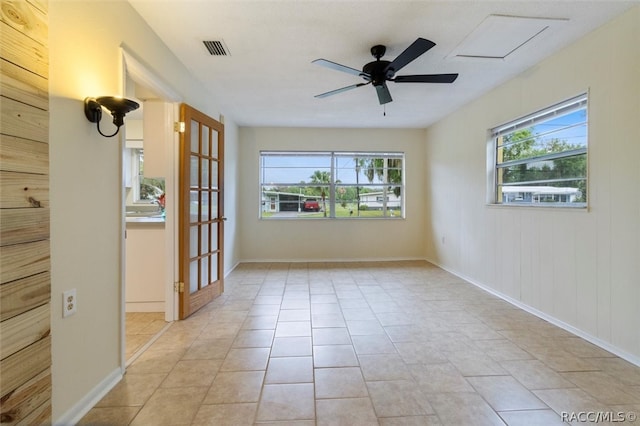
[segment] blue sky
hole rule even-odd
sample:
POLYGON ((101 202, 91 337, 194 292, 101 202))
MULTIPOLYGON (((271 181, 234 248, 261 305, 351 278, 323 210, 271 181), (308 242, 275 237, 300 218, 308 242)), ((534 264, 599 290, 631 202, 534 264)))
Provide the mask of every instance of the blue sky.
POLYGON ((553 132, 541 138, 541 142, 551 139, 558 139, 563 140, 572 145, 578 145, 584 148, 587 144, 586 108, 553 119, 541 124, 534 126, 534 134, 543 134, 553 132), (562 130, 554 131, 558 129, 562 130))

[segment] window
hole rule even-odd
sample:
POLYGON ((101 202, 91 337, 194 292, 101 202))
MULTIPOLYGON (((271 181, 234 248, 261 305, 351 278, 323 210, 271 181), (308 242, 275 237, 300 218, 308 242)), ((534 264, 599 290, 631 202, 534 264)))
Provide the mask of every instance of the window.
POLYGON ((152 178, 144 177, 144 153, 143 149, 137 148, 131 148, 131 163, 133 180, 132 185, 134 203, 154 203, 164 194, 165 188, 165 178, 152 178))
POLYGON ((354 152, 289 152, 263 151, 260 155, 260 218, 404 218, 404 153, 354 152))
POLYGON ((492 166, 490 171, 491 201, 496 204, 540 206, 587 207, 587 94, 579 96, 498 127, 491 129, 490 152, 492 166))

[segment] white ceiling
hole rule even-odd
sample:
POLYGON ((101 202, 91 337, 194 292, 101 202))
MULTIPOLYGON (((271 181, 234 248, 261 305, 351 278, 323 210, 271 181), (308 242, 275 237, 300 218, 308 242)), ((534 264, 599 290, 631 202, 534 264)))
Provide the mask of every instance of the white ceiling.
POLYGON ((600 1, 472 1, 336 0, 208 0, 128 0, 132 5, 193 75, 209 88, 222 112, 241 126, 368 127, 420 128, 425 127, 568 45, 638 2, 610 0, 600 1), (393 100, 383 108, 378 102, 375 89, 369 85, 321 99, 313 98, 317 94, 362 82, 359 77, 312 64, 313 59, 322 58, 358 69, 374 59, 369 52, 372 45, 381 44, 387 45, 386 60, 392 60, 420 36, 435 42, 436 46, 401 70, 398 75, 415 74, 460 73, 454 84, 388 83, 393 100), (203 40, 223 40, 230 56, 211 56, 203 44, 203 40), (504 59, 469 58, 485 51, 496 57, 496 48, 509 53, 504 59), (520 42, 508 43, 498 48, 497 43, 507 38, 516 41, 523 37, 524 44, 510 54, 508 46, 520 46, 520 42), (548 19, 504 21, 491 15, 548 19), (495 32, 507 27, 507 35, 495 32))

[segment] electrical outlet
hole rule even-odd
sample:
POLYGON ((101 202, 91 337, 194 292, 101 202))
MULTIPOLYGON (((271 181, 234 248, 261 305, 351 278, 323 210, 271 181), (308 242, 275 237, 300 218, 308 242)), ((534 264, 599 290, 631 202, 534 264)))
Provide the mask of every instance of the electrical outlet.
POLYGON ((75 288, 63 292, 63 318, 67 317, 76 313, 77 311, 77 299, 76 290, 75 288))

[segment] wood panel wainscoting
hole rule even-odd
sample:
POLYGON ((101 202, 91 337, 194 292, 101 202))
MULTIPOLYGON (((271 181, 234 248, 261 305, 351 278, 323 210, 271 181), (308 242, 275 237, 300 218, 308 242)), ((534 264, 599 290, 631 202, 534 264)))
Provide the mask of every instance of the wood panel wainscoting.
POLYGON ((0 220, 0 424, 51 424, 51 305, 49 179, 48 5, 46 0, 0 0, 0 220))

